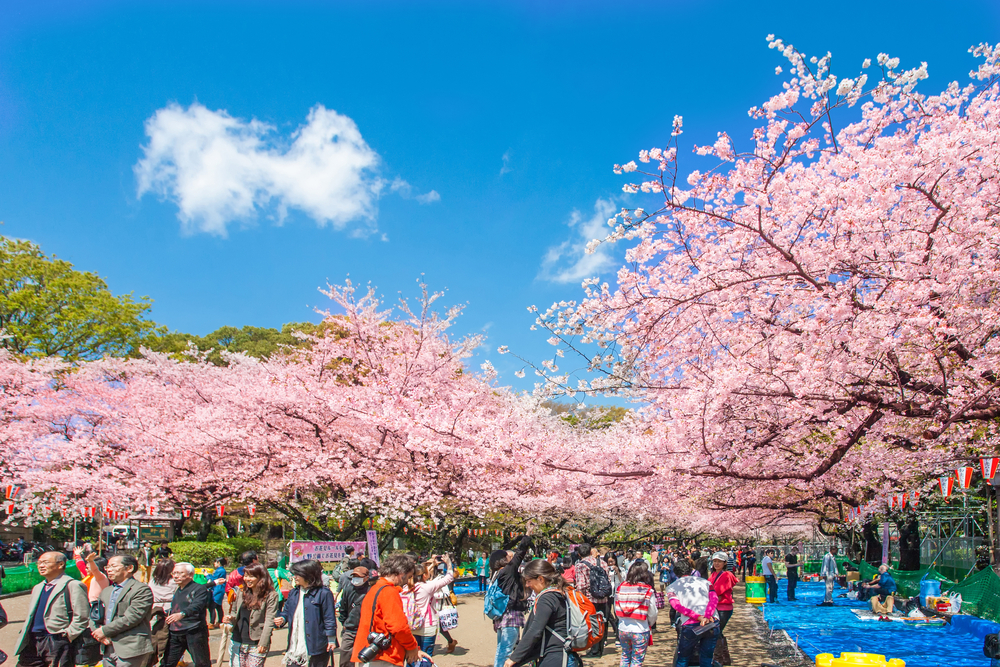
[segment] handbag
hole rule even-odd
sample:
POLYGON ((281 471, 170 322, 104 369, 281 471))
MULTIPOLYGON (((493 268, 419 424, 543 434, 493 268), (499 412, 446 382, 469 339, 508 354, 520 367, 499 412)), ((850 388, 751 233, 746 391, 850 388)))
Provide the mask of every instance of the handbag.
POLYGON ((656 601, 655 603, 657 609, 664 609, 666 606, 666 598, 665 593, 660 591, 656 591, 655 594, 656 601))
MULTIPOLYGON (((74 654, 76 665, 94 665, 101 661, 104 646, 93 637, 90 629, 86 628, 78 639, 74 654)), ((105 617, 105 607, 102 601, 98 599, 92 603, 89 615, 90 620, 97 626, 103 625, 105 617)))
POLYGON ((451 631, 458 627, 458 610, 454 607, 446 607, 439 613, 439 626, 442 631, 451 631))

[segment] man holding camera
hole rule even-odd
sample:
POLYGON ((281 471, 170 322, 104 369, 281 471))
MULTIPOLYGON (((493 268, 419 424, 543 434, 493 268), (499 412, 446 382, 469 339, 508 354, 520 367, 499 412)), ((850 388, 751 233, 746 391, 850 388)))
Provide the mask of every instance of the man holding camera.
POLYGON ((370 588, 361 603, 361 614, 351 660, 355 663, 368 663, 373 667, 403 666, 414 662, 423 657, 429 658, 426 653, 419 651, 418 641, 414 638, 404 611, 399 589, 413 577, 417 565, 405 554, 394 554, 383 560, 380 567, 380 578, 370 588))

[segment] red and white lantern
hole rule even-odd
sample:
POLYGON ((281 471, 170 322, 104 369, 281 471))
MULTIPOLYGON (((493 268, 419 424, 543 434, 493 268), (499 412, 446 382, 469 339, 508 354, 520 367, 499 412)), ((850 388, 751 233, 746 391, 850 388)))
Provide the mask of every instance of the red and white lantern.
POLYGON ((992 457, 990 458, 981 458, 980 460, 982 476, 987 481, 992 480, 996 475, 1000 466, 1000 457, 992 457))
POLYGON ((912 509, 916 509, 919 501, 920 493, 919 491, 912 491, 910 494, 910 502, 912 509))
POLYGON ((941 493, 944 498, 950 497, 953 491, 955 479, 954 477, 939 477, 939 486, 941 493))
POLYGON ((969 489, 971 485, 972 477, 974 470, 971 466, 957 468, 955 472, 956 478, 958 481, 959 487, 963 492, 969 489))
POLYGON ((908 498, 908 494, 904 492, 900 497, 900 510, 905 510, 908 498))
POLYGON ((185 506, 182 510, 182 514, 184 518, 190 518, 192 512, 191 508, 185 506))
POLYGON ((14 500, 17 495, 20 491, 21 487, 17 485, 7 485, 5 489, 5 496, 8 501, 14 500))
POLYGON ((216 506, 217 514, 218 517, 224 517, 225 505, 221 504, 220 504, 216 506))
POLYGON ((250 516, 252 517, 255 515, 256 509, 256 505, 252 503, 249 503, 247 507, 250 516))
POLYGON ((5 507, 5 511, 8 515, 12 515, 14 512, 15 506, 14 502, 7 502, 5 507))

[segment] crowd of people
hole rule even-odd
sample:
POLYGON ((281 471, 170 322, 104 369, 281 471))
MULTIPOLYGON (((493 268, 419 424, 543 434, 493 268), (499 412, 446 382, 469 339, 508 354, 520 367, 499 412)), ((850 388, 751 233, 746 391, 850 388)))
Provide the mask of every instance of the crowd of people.
MULTIPOLYGON (((17 643, 18 662, 25 667, 65 667, 102 662, 107 667, 177 667, 186 652, 195 667, 210 667, 209 630, 224 628, 218 653, 227 655, 231 667, 262 667, 276 629, 288 629, 282 664, 288 667, 355 667, 354 662, 381 667, 431 663, 440 634, 448 654, 459 644, 450 632, 456 627, 455 563, 449 555, 390 554, 379 564, 350 550, 329 575, 316 560, 295 561, 287 570, 273 561, 263 564, 255 552, 245 552, 231 571, 225 558, 218 559, 205 584, 195 583, 193 564, 175 561, 168 545, 146 545, 135 555, 123 552, 104 559, 86 546, 73 550, 78 570, 86 575, 81 582, 66 575, 67 554, 47 551, 38 560, 38 572, 45 579, 32 590, 31 610, 17 643)), ((580 665, 583 658, 603 656, 612 635, 621 656, 621 667, 641 667, 658 625, 672 625, 677 633, 676 665, 728 663, 729 646, 724 633, 733 613, 733 591, 740 577, 757 574, 754 550, 746 547, 703 554, 696 549, 616 551, 579 543, 565 553, 536 551, 531 526, 512 549, 480 554, 473 566, 496 637, 494 667, 520 667, 532 662, 543 667, 580 665)), ((774 551, 765 549, 760 565, 772 597, 776 595, 774 551)), ((794 599, 798 556, 794 547, 785 555, 789 599, 794 599)), ((836 574, 835 547, 822 564, 828 583, 836 574)), ((893 584, 886 574, 871 587, 873 594, 882 594, 893 584)))

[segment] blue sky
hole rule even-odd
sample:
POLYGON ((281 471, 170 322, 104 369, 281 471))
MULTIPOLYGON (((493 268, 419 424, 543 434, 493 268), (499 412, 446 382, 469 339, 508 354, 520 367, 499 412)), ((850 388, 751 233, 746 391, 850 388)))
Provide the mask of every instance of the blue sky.
POLYGON ((712 143, 718 130, 744 141, 751 129, 745 111, 779 89, 774 67, 786 64, 764 42, 770 32, 810 54, 834 53, 834 72, 854 76, 862 60, 887 51, 907 67, 930 62, 929 91, 966 76, 973 63, 968 46, 1000 40, 1000 5, 994 2, 840 2, 827 4, 690 1, 648 3, 124 2, 3 2, 0 9, 0 232, 37 242, 46 250, 104 277, 114 291, 153 297, 155 320, 175 330, 204 334, 224 324, 268 326, 314 318, 311 307, 326 306, 316 287, 330 282, 374 283, 385 296, 416 295, 420 276, 451 303, 468 303, 459 331, 488 333, 489 343, 475 363, 490 358, 507 384, 530 389, 532 377, 516 380, 517 361, 494 351, 502 344, 538 362, 553 353, 525 307, 580 297, 580 277, 596 268, 611 281, 624 249, 578 263, 589 233, 625 200, 611 165, 633 159, 640 149, 667 145, 674 114, 684 115, 686 143, 712 143))

